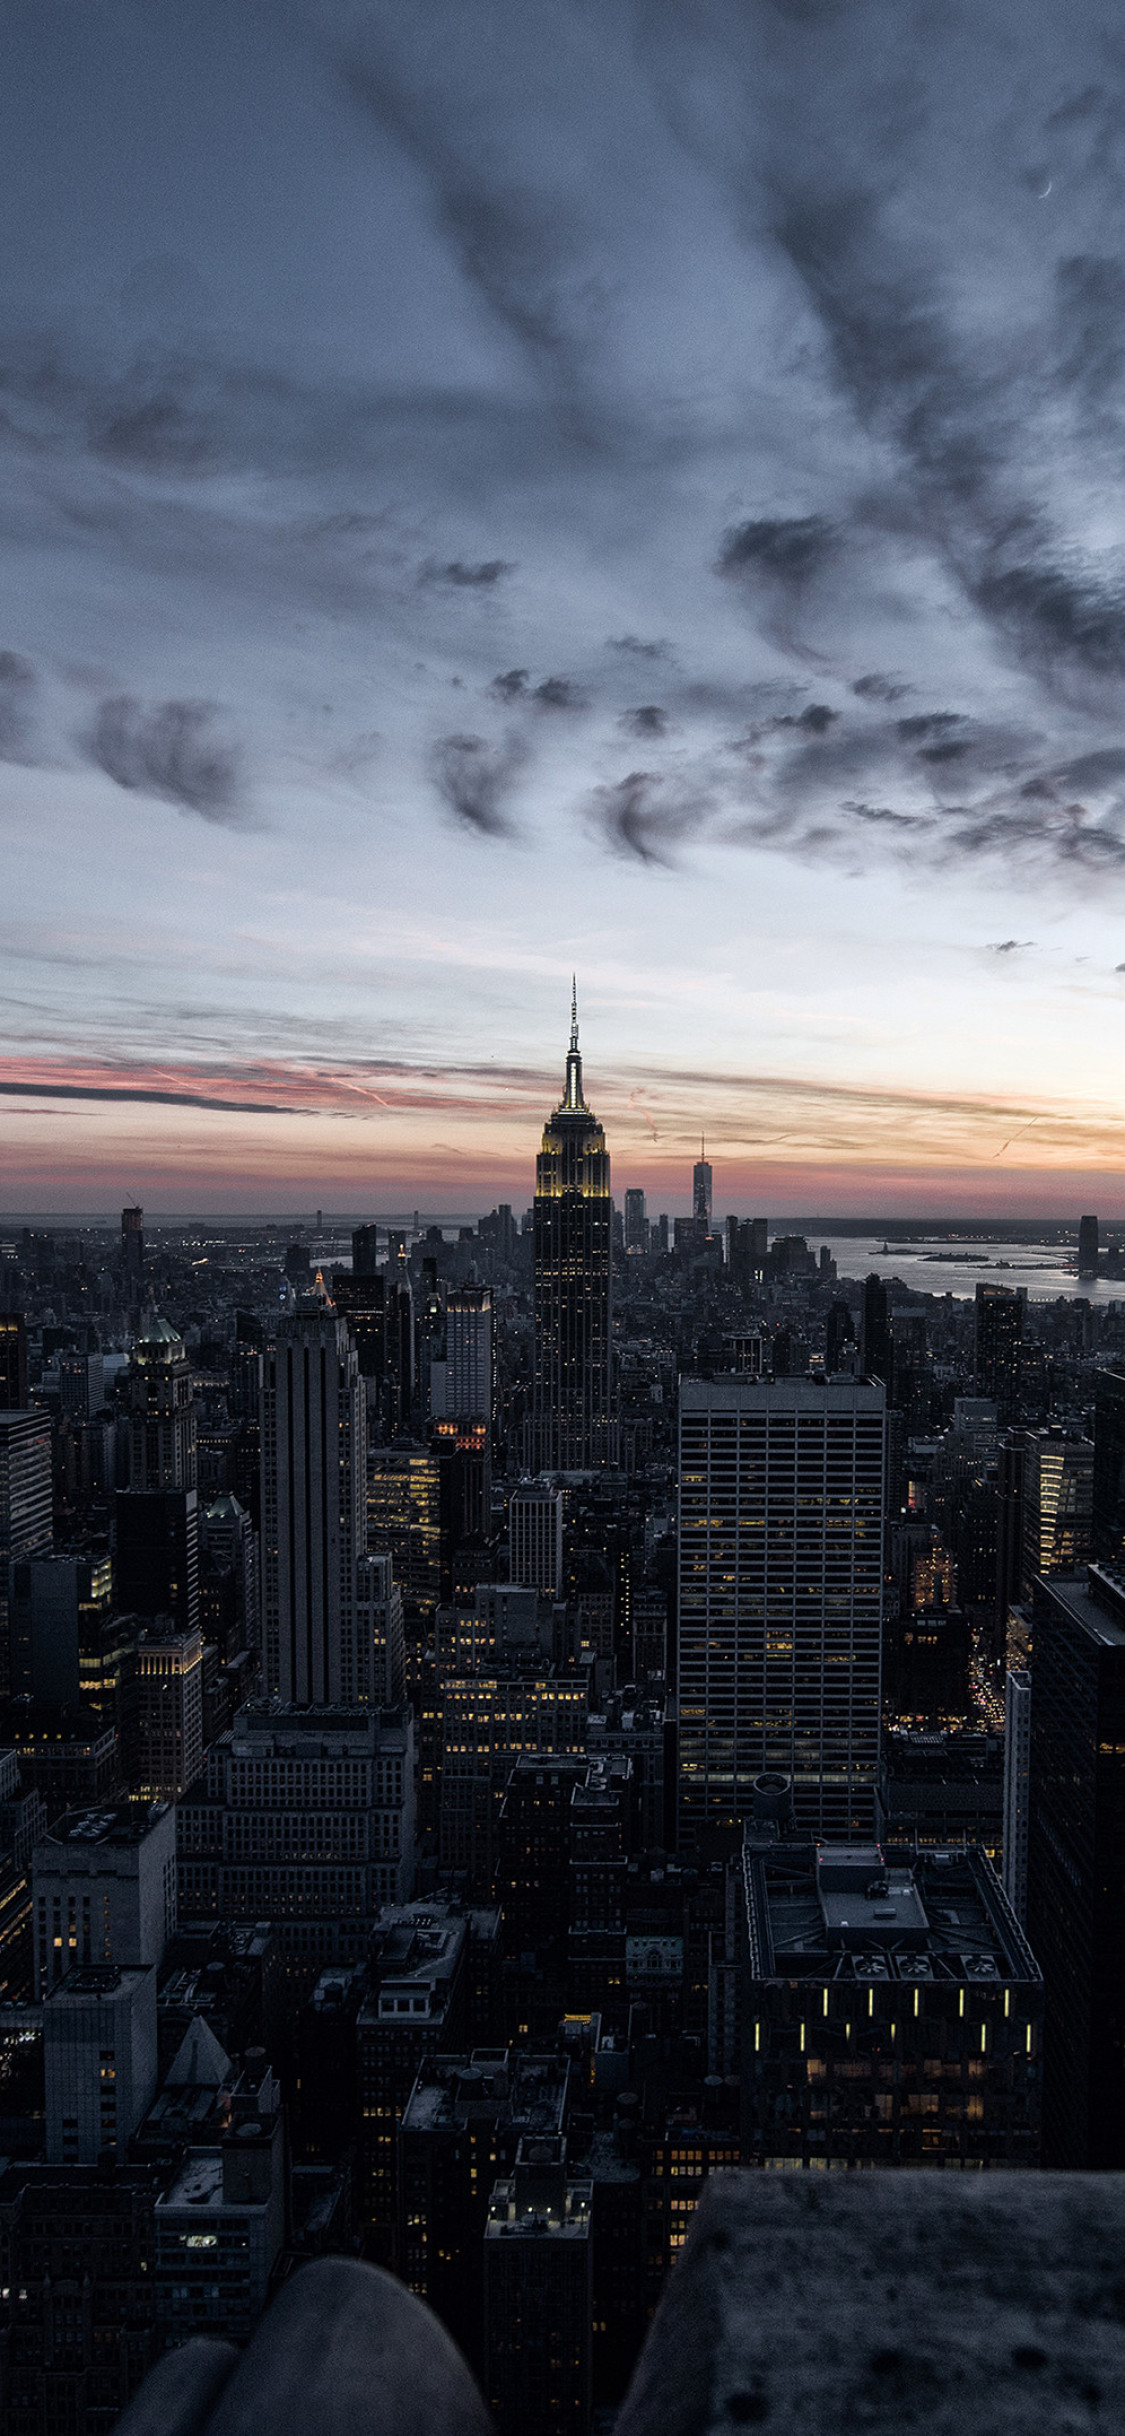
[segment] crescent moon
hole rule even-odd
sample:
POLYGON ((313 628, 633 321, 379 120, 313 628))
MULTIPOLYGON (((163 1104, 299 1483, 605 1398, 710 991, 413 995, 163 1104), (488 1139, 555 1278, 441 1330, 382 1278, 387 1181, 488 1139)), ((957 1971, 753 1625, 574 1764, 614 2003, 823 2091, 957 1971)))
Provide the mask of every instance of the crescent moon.
POLYGON ((1038 199, 1043 200, 1049 197, 1053 189, 1053 180, 1049 180, 1043 189, 1039 191, 1038 199))

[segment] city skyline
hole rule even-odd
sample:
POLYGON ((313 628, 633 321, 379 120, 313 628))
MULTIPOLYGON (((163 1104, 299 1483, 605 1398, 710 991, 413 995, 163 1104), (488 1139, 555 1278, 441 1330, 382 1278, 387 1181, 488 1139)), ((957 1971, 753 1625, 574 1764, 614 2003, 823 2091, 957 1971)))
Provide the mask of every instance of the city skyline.
POLYGON ((0 579, 0 813, 5 859, 2 1202, 9 1209, 285 1210, 316 1202, 470 1208, 521 1196, 572 967, 579 969, 590 1058, 619 1183, 668 1199, 704 1125, 723 1207, 1057 1211, 1109 1204, 1125 1165, 1116 1068, 1125 945, 1119 490, 1120 67, 1105 6, 950 8, 936 31, 920 7, 580 10, 560 0, 427 16, 313 0, 229 14, 202 0, 167 15, 97 0, 10 11, 2 100, 11 239, 0 279, 5 570, 0 579))

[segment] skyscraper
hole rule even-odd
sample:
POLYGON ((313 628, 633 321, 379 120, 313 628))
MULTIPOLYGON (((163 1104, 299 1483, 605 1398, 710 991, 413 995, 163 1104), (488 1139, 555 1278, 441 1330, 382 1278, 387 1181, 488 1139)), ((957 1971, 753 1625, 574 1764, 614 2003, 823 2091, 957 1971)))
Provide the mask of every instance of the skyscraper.
POLYGON ((0 1312, 0 1412, 28 1409, 29 1397, 26 1325, 22 1316, 13 1312, 0 1312))
POLYGON ((155 1315, 147 1321, 132 1345, 129 1372, 129 1487, 135 1491, 180 1490, 196 1488, 196 1426, 190 1367, 180 1335, 169 1323, 155 1315))
POLYGON ((1079 1279, 1096 1279, 1098 1274, 1100 1243, 1100 1234, 1098 1216, 1091 1214, 1081 1216, 1079 1225, 1077 1266, 1079 1279))
POLYGON ((263 1660, 266 1690, 290 1704, 338 1703, 371 1698, 371 1651, 358 1645, 356 1564, 365 1547, 365 1411, 355 1350, 346 1325, 320 1286, 301 1298, 295 1311, 283 1318, 266 1353, 263 1390, 262 1483, 263 1660))
POLYGON ((1088 1572, 1035 1585, 1030 1724, 1027 1933, 1043 1972, 1046 1994, 1043 2114, 1045 2164, 1066 2170, 1121 2170, 1125 2165, 1125 1953, 1120 1930, 1125 1882, 1125 1593, 1118 1575, 1091 1565, 1088 1572))
POLYGON ((1019 1391, 1019 1363, 1025 1305, 1025 1296, 1003 1285, 978 1280, 975 1295, 975 1354, 977 1394, 994 1400, 1000 1425, 1007 1428, 1015 1418, 1019 1391))
POLYGON ((0 1410, 0 1682, 6 1691, 9 1684, 9 1569, 18 1558, 51 1550, 53 1531, 50 1418, 44 1409, 0 1410))
POLYGON ((535 1363, 533 1429, 536 1467, 550 1470, 586 1470, 609 1465, 615 1458, 611 1329, 611 1231, 610 1164, 603 1129, 584 1101, 575 993, 563 1099, 547 1120, 538 1157, 533 1221, 535 1276, 535 1363))
POLYGON ((871 1836, 879 1735, 885 1413, 883 1389, 871 1381, 787 1379, 770 1383, 738 1376, 682 1380, 680 1393, 679 1666, 681 1837, 688 1843, 707 1826, 730 1826, 749 1810, 752 1781, 765 1772, 791 1777, 799 1823, 817 1835, 871 1836))
POLYGON ((642 1252, 647 1249, 648 1237, 644 1189, 630 1187, 625 1193, 624 1218, 625 1246, 627 1251, 642 1252))
POLYGON ((1118 1371, 1098 1371, 1094 1384, 1093 1551, 1098 1560, 1118 1565, 1125 1556, 1125 1373, 1118 1371))
POLYGON ((445 1413, 458 1420, 483 1419, 491 1423, 493 1395, 493 1321, 491 1288, 487 1287, 463 1287, 450 1291, 446 1305, 446 1356, 445 1413))
POLYGON ((693 1167, 693 1217, 700 1223, 702 1233, 710 1233, 712 1213, 712 1168, 705 1155, 705 1140, 702 1136, 700 1158, 693 1167))
POLYGON ((142 1207, 134 1205, 123 1208, 121 1215, 121 1258, 127 1284, 135 1290, 139 1288, 144 1270, 145 1260, 142 1207))

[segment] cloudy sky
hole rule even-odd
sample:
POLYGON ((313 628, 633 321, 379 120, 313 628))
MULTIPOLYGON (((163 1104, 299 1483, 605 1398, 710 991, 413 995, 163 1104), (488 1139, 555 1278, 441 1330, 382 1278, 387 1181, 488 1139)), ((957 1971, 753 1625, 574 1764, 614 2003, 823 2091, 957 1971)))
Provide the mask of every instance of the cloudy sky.
POLYGON ((1125 29, 1110 0, 646 0, 6 0, 0 49, 6 240, 0 259, 0 1202, 8 1211, 106 1209, 135 1194, 152 1210, 471 1209, 528 1198, 538 1129, 560 1082, 572 968, 578 971, 588 1092, 607 1125, 616 1178, 676 1210, 704 1126, 722 1210, 1125 1209, 1121 1060, 1125 951, 1125 29))

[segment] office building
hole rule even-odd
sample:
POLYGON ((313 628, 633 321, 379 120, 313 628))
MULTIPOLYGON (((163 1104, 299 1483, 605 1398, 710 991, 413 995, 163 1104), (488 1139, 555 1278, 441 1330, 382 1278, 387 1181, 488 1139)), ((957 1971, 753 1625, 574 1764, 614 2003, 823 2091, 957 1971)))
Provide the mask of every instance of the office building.
POLYGON ((586 1686, 576 1678, 551 1676, 544 1665, 517 1670, 514 1665, 502 1672, 483 1672, 445 1679, 442 1692, 442 1751, 439 1787, 439 1852, 442 1869, 464 1873, 475 1892, 483 1897, 491 1890, 496 1858, 499 1817, 509 1776, 519 1756, 530 1753, 545 1758, 583 1750, 587 1710, 586 1686))
POLYGON ((260 1650, 260 1608, 257 1537, 249 1513, 232 1492, 216 1498, 200 1515, 200 1617, 204 1639, 217 1647, 225 1663, 244 1650, 260 1650))
POLYGON ((15 1560, 9 1574, 10 1685, 12 1694, 59 1706, 71 1706, 90 1698, 91 1683, 101 1681, 103 1655, 112 1605, 112 1570, 109 1558, 44 1553, 15 1560))
POLYGON ((48 2163, 93 2165, 109 2153, 117 2163, 126 2162, 129 2141, 153 2101, 157 2076, 156 1967, 101 1962, 76 1966, 48 1993, 43 2008, 46 2145, 48 2163))
POLYGON ((193 1632, 199 1626, 199 1519, 197 1490, 192 1488, 119 1491, 114 1502, 114 1574, 117 1606, 147 1621, 168 1618, 180 1632, 193 1632))
POLYGON ((16 1313, 0 1311, 0 1412, 21 1411, 29 1408, 29 1391, 26 1324, 23 1317, 16 1313))
POLYGON ((994 1402, 1000 1427, 1009 1428, 1016 1419, 1020 1393, 1020 1356, 1026 1300, 1025 1295, 998 1283, 978 1280, 975 1293, 975 1374, 977 1394, 994 1402))
POLYGON ((383 1903, 406 1900, 412 1887, 414 1860, 414 1727, 409 1709, 303 1707, 264 1702, 246 1706, 208 1752, 204 1772, 177 1809, 181 1909, 186 1918, 230 1922, 272 1920, 290 1971, 299 1975, 361 1960, 374 1914, 383 1903))
POLYGON ((332 1274, 332 1295, 336 1310, 344 1319, 355 1347, 360 1378, 371 1383, 373 1399, 377 1406, 384 1382, 386 1366, 386 1318, 384 1273, 366 1269, 358 1271, 334 1270, 332 1274))
POLYGON ((4 1702, 0 1710, 0 1740, 17 1751, 22 1782, 42 1796, 49 1824, 71 1810, 103 1810, 118 1802, 123 1788, 115 1713, 107 1718, 85 1707, 63 1709, 23 1698, 4 1702))
POLYGON ((493 1403, 493 1318, 491 1289, 487 1287, 463 1287, 449 1292, 445 1312, 446 1370, 444 1411, 450 1418, 486 1420, 491 1426, 493 1403))
POLYGON ((512 2176, 497 2181, 491 2193, 484 2243, 485 2392, 500 2436, 520 2436, 537 2423, 587 2436, 592 2412, 593 2184, 568 2177, 562 2140, 536 2139, 522 2142, 512 2176))
POLYGON ((146 1321, 131 1348, 128 1376, 129 1487, 135 1491, 187 1490, 196 1488, 196 1424, 190 1367, 180 1335, 168 1322, 154 1315, 146 1321))
POLYGON ((1009 1669, 1006 1675, 1003 1794, 1003 1883, 1006 1897, 1021 1927, 1027 1925, 1030 1783, 1031 1673, 1009 1669))
POLYGON ((385 2263, 392 2257, 397 2211, 399 2125, 424 2060, 434 2055, 456 2052, 465 2042, 469 1989, 469 1921, 463 1910, 440 1900, 385 1907, 374 1924, 368 1959, 368 1989, 357 2018, 357 2071, 360 2117, 358 2196, 361 2219, 374 2235, 376 2247, 385 2263))
POLYGON ((1100 1563, 1119 1564, 1125 1556, 1125 1374, 1115 1370, 1098 1370, 1094 1383, 1094 1443, 1092 1531, 1094 1556, 1100 1563))
POLYGON ((704 1235, 710 1234, 712 1215, 712 1168, 705 1155, 705 1142, 701 1140, 701 1153, 699 1161, 693 1166, 692 1189, 692 1214, 704 1235))
POLYGON ((1078 1276, 1082 1280, 1095 1280, 1099 1272, 1100 1237, 1099 1222, 1097 1215, 1083 1215, 1079 1222, 1077 1259, 1078 1276))
POLYGON ((360 1556, 357 1567, 357 1678, 361 1686, 360 1697, 380 1708, 399 1708, 406 1696, 405 1644, 402 1594, 394 1575, 393 1559, 386 1554, 360 1556))
POLYGON ((643 1189, 629 1188, 625 1192, 624 1211, 624 1231, 626 1252, 643 1253, 648 1250, 648 1226, 646 1216, 646 1198, 643 1189))
POLYGON ((479 2376, 483 2365, 483 2334, 479 2291, 481 2251, 495 2177, 513 2171, 521 2139, 557 2139, 563 2132, 570 2074, 565 2057, 479 2048, 460 2055, 437 2054, 425 2057, 402 2116, 399 2137, 397 2269, 409 2287, 432 2307, 479 2376))
POLYGON ((878 1842, 896 1845, 914 1844, 925 1850, 954 1848, 970 1844, 980 1849, 996 1868, 1000 1868, 1004 1828, 1004 1737, 959 1729, 951 1731, 894 1730, 884 1734, 877 1783, 876 1834, 878 1842))
POLYGON ((145 1267, 145 1250, 143 1228, 143 1208, 139 1206, 124 1207, 121 1213, 121 1262, 127 1288, 134 1299, 139 1295, 145 1267))
POLYGON ((442 1487, 439 1455, 430 1445, 407 1445, 375 1448, 369 1462, 367 1492, 367 1541, 371 1550, 391 1555, 407 1612, 419 1620, 431 1619, 442 1595, 442 1487))
POLYGON ((146 1632, 138 1640, 128 1689, 124 1763, 133 1792, 148 1802, 178 1800, 198 1778, 204 1762, 204 1653, 200 1632, 178 1632, 173 1627, 146 1632))
POLYGON ((882 1388, 874 1382, 684 1378, 680 1395, 679 1613, 680 1833, 688 1844, 709 1827, 732 1827, 747 1808, 754 1778, 777 1771, 791 1779, 801 1824, 818 1833, 870 1833, 879 1741, 885 1409, 882 1388))
POLYGON ((168 2349, 201 2335, 245 2343, 264 2310, 286 2230, 286 2169, 284 2123, 277 2080, 264 2058, 247 2061, 231 2093, 228 2120, 217 2142, 187 2148, 171 2181, 156 2203, 154 2280, 157 2323, 168 2349))
POLYGON ((36 1991, 42 2000, 73 1967, 110 1964, 146 1969, 159 1964, 176 1926, 176 1822, 172 1806, 123 1803, 92 1811, 74 1811, 65 1815, 36 1846, 31 1860, 36 1991))
POLYGON ((726 1219, 727 1263, 732 1282, 746 1292, 764 1276, 767 1249, 768 1223, 765 1219, 754 1218, 741 1221, 732 1215, 726 1219))
POLYGON ((48 1414, 38 1409, 0 1410, 0 1684, 6 1692, 10 1683, 9 1614, 9 1573, 14 1560, 51 1550, 53 1534, 51 1435, 48 1414))
POLYGON ((887 1291, 878 1273, 871 1273, 865 1278, 861 1320, 861 1356, 865 1376, 881 1381, 889 1392, 892 1380, 892 1341, 887 1291))
POLYGON ((366 1426, 356 1355, 346 1325, 320 1288, 303 1297, 294 1312, 282 1319, 265 1356, 262 1427, 262 1518, 263 1673, 266 1690, 288 1704, 346 1704, 360 1697, 364 1666, 357 1640, 356 1565, 365 1548, 366 1426))
POLYGON ((1030 1720, 1027 1926, 1045 1980, 1044 2163, 1072 2170, 1125 2170, 1125 1946, 1120 1932, 1125 1903, 1125 1579, 1116 1571, 1091 1565, 1087 1572, 1034 1585, 1030 1720))
POLYGON ((515 1584, 532 1587, 555 1600, 562 1595, 564 1548, 564 1492, 544 1482, 521 1483, 509 1502, 509 1579, 515 1584))
POLYGON ((1025 1433, 1023 1488, 1023 1586, 1026 1595, 1037 1576, 1073 1572, 1093 1554, 1093 1503, 1095 1451, 1093 1442, 1058 1427, 1025 1433))
POLYGON ((989 1862, 974 1848, 918 1854, 911 1846, 813 1844, 753 1823, 746 1828, 743 1854, 742 2163, 757 2168, 893 2167, 1026 2168, 1039 2164, 1043 1980, 989 1862))
POLYGON ((58 1360, 58 1385, 60 1414, 85 1423, 99 1412, 104 1402, 104 1363, 100 1352, 60 1352, 58 1360))
POLYGON ((355 1276, 371 1276, 376 1274, 378 1269, 378 1227, 373 1222, 357 1227, 352 1234, 352 1269, 355 1276))
POLYGON ((536 1469, 583 1471, 609 1466, 616 1457, 612 1333, 612 1212, 609 1159, 603 1129, 584 1101, 575 999, 563 1099, 547 1121, 537 1162, 534 1213, 534 1373, 532 1435, 536 1469))
POLYGON ((118 2163, 110 2173, 99 2165, 85 2167, 11 2163, 0 2176, 0 2213, 4 2229, 4 2264, 8 2288, 4 2398, 4 2436, 99 2436, 113 2429, 159 2353, 153 2296, 153 2209, 159 2183, 152 2167, 118 2163))

